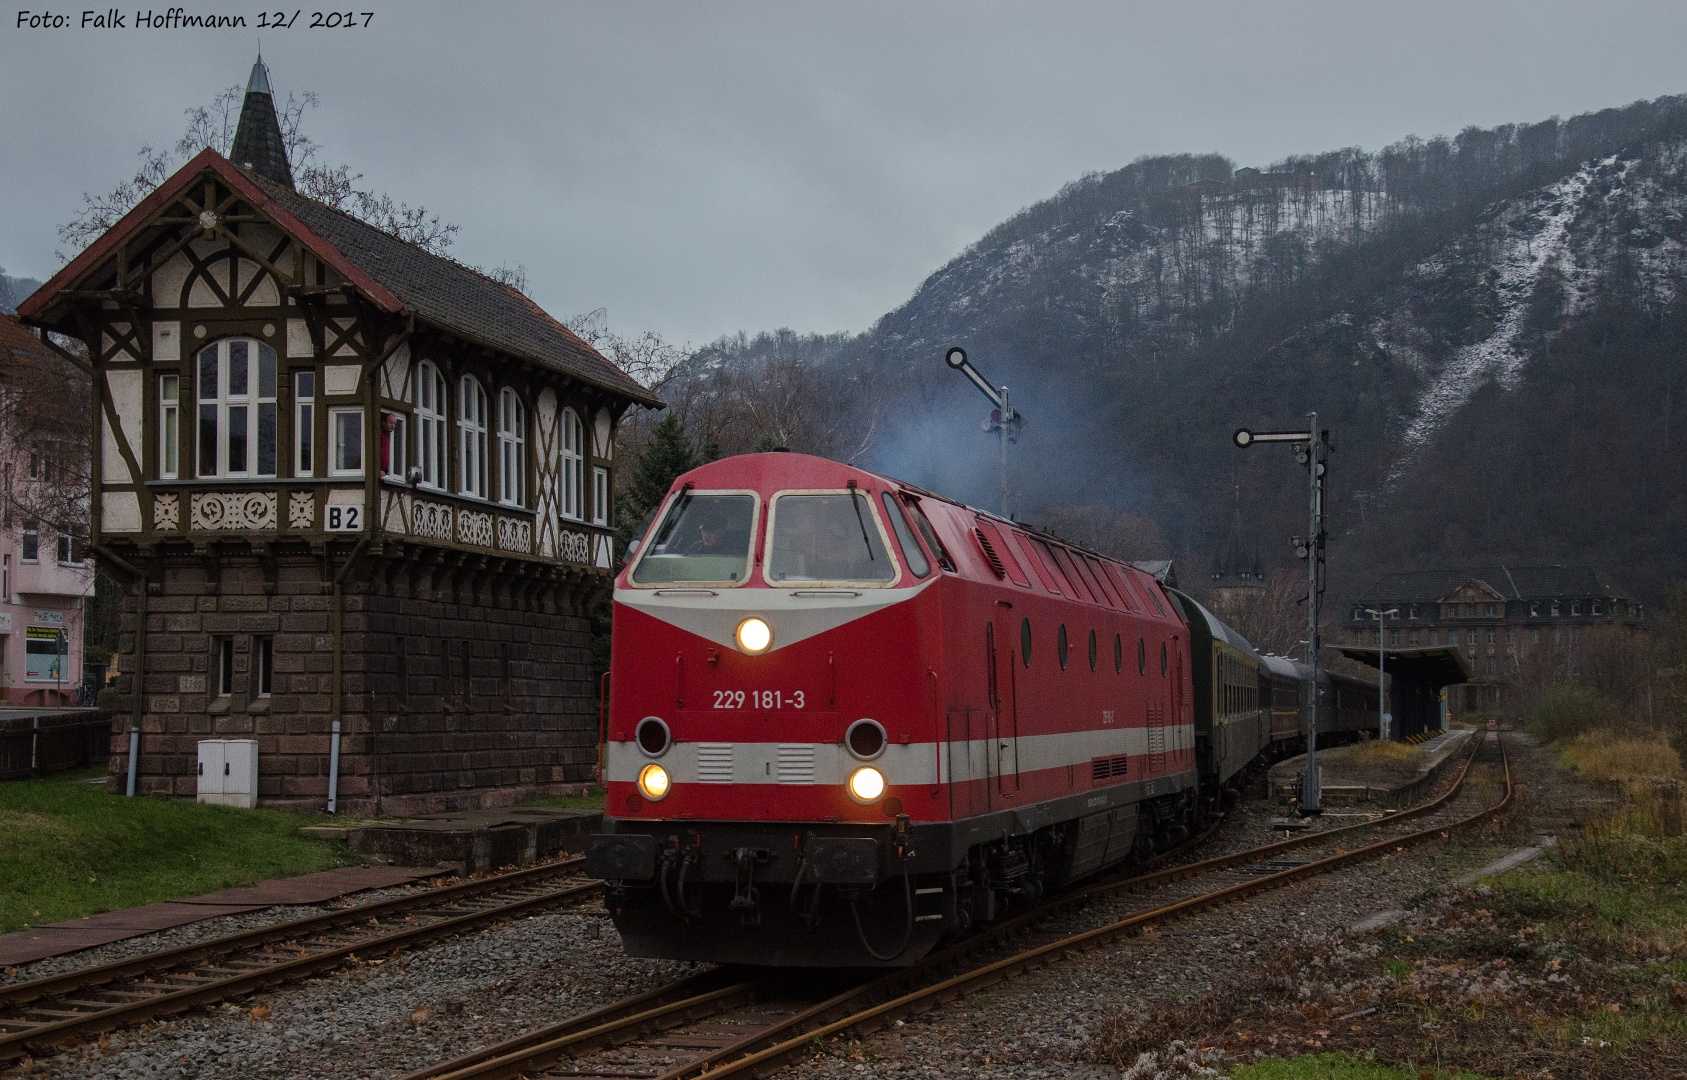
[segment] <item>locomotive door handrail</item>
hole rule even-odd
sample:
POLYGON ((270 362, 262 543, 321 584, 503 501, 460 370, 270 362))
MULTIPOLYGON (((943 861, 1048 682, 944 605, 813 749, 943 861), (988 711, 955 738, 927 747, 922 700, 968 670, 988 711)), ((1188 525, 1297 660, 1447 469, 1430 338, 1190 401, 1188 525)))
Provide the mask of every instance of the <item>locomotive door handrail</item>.
MULTIPOLYGON (((1017 794, 1019 787, 1019 766, 1017 736, 1017 658, 1011 645, 1005 646, 1005 664, 998 648, 995 617, 986 624, 986 645, 988 708, 986 737, 988 741, 987 758, 993 758, 996 790, 1003 798, 1010 798, 1017 794), (1002 667, 1007 669, 1007 686, 1004 691, 1000 685, 1002 667)), ((1011 635, 1004 633, 1003 640, 1011 643, 1011 635)), ((1003 615, 999 609, 994 615, 1003 615)))

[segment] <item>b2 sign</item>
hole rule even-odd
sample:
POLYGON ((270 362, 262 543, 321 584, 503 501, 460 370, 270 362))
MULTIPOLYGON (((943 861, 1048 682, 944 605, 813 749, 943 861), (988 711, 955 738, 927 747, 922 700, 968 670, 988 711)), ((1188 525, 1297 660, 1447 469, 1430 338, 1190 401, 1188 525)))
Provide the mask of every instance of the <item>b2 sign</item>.
POLYGON ((362 531, 362 506, 327 505, 326 510, 326 531, 345 532, 353 532, 362 531))

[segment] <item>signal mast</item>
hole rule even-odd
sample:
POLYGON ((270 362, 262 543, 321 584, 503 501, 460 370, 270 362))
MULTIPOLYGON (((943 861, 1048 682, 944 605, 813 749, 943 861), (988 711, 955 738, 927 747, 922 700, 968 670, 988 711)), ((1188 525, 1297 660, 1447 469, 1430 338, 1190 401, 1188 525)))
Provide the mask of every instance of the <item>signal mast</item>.
POLYGON ((944 357, 948 366, 965 374, 995 406, 989 418, 982 422, 982 429, 987 432, 994 431, 1000 435, 1000 467, 1001 513, 1003 517, 1011 519, 1009 485, 1008 448, 1026 422, 1023 414, 1014 409, 1010 402, 1009 390, 1006 385, 995 387, 969 362, 965 350, 959 347, 951 347, 944 357))

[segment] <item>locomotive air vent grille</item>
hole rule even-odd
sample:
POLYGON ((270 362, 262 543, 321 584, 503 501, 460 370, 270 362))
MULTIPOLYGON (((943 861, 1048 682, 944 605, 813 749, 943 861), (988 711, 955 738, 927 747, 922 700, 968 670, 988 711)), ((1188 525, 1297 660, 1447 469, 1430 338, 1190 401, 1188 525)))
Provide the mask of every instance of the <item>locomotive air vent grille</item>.
POLYGON ((986 557, 996 577, 1000 579, 1006 576, 1005 567, 1000 558, 997 554, 984 531, 980 528, 975 527, 974 532, 983 553, 986 557))
POLYGON ((699 783, 731 783, 733 779, 734 745, 730 743, 698 743, 697 748, 697 774, 699 783))
POLYGON ((815 753, 814 746, 810 744, 779 744, 776 751, 777 782, 783 784, 812 784, 815 780, 815 753))
POLYGON ((1128 755, 1118 755, 1109 757, 1099 757, 1092 760, 1092 781, 1101 781, 1117 777, 1126 777, 1128 770, 1128 755))

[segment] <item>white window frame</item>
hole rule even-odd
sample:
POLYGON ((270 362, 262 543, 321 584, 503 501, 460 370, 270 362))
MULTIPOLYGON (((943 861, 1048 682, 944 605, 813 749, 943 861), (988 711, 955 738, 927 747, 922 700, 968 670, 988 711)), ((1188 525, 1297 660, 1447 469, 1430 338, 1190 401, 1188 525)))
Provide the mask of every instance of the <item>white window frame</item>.
POLYGON ((447 384, 433 363, 424 361, 417 368, 414 415, 417 422, 416 441, 417 462, 421 470, 420 487, 441 491, 447 487, 447 430, 448 398, 447 384))
POLYGON ((270 417, 271 457, 279 461, 277 401, 276 390, 280 379, 279 358, 272 347, 251 337, 224 338, 200 349, 194 356, 196 475, 206 479, 274 478, 274 466, 268 471, 260 471, 262 417, 267 406, 270 417), (246 440, 244 468, 230 468, 231 413, 243 411, 246 440), (245 390, 239 393, 233 391, 231 346, 239 342, 248 345, 245 390), (275 380, 266 396, 263 392, 261 375, 265 353, 270 360, 275 380), (206 463, 204 424, 208 417, 214 422, 212 462, 206 463), (215 366, 214 387, 207 387, 204 368, 208 354, 213 354, 215 366))
POLYGON ((77 565, 73 557, 74 553, 74 539, 70 534, 61 532, 56 536, 56 548, 57 562, 62 565, 77 565))
POLYGON ((519 507, 525 505, 525 445, 526 413, 524 404, 514 389, 505 387, 499 392, 498 429, 499 459, 499 500, 502 504, 519 507))
POLYGON ((364 475, 364 460, 367 455, 367 438, 364 432, 364 410, 359 406, 333 407, 328 409, 328 475, 332 477, 360 477, 364 475), (355 419, 357 432, 356 444, 358 453, 358 462, 356 467, 345 466, 341 464, 342 445, 339 433, 341 419, 355 419))
POLYGON ((387 442, 388 460, 383 476, 403 482, 405 478, 407 465, 408 433, 407 419, 404 414, 393 410, 381 410, 383 428, 386 416, 393 416, 397 422, 391 434, 382 432, 380 437, 387 442))
POLYGON ((563 517, 578 521, 584 519, 584 428, 577 414, 570 408, 565 408, 560 416, 559 450, 560 458, 559 481, 560 508, 563 517))
POLYGON ((35 564, 39 562, 39 554, 40 534, 38 522, 25 522, 22 528, 20 548, 20 562, 26 564, 35 564), (31 547, 36 551, 33 557, 28 554, 31 547))
POLYGON ((601 526, 608 526, 610 516, 610 470, 603 466, 594 466, 592 471, 593 479, 593 504, 592 523, 601 526))
POLYGON ((459 495, 485 500, 487 493, 487 399, 483 387, 472 375, 463 375, 460 381, 459 390, 458 430, 459 434, 459 495))
POLYGON ((294 438, 293 475, 300 477, 312 477, 316 475, 317 461, 314 426, 316 402, 316 374, 314 369, 297 370, 292 373, 294 392, 294 438))
POLYGON ((159 475, 161 479, 178 479, 180 475, 180 386, 181 376, 177 373, 164 373, 159 376, 159 475))

